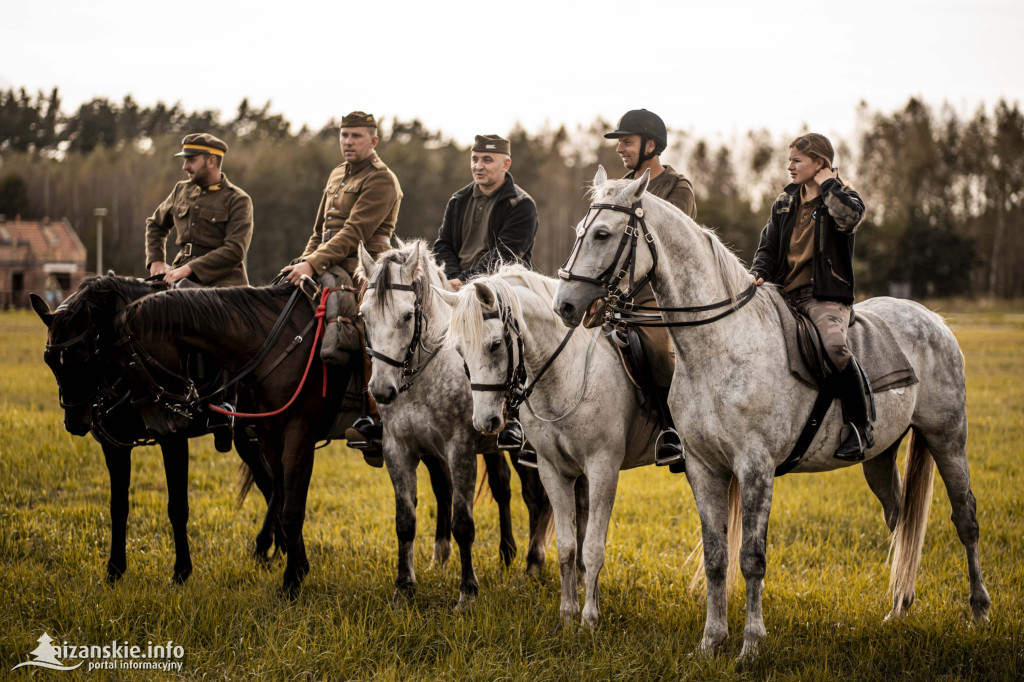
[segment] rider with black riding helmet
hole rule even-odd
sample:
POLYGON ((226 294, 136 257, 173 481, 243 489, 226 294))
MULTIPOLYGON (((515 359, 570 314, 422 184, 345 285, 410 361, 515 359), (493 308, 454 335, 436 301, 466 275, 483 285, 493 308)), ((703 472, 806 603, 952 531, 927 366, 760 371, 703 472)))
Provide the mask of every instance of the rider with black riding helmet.
MULTIPOLYGON (((667 146, 667 130, 662 118, 646 109, 630 110, 620 119, 617 129, 604 135, 605 139, 618 139, 616 151, 629 171, 625 177, 631 180, 649 171, 650 180, 646 191, 676 206, 690 217, 696 219, 696 205, 692 183, 670 166, 661 164, 660 155, 667 146)), ((673 425, 667 402, 675 361, 671 339, 666 328, 652 327, 636 327, 645 360, 647 371, 641 381, 647 393, 654 393, 661 429, 656 448, 656 464, 662 466, 669 465, 672 472, 685 471, 684 453, 680 438, 673 425)), ((648 282, 633 299, 636 305, 656 306, 653 289, 648 282)))

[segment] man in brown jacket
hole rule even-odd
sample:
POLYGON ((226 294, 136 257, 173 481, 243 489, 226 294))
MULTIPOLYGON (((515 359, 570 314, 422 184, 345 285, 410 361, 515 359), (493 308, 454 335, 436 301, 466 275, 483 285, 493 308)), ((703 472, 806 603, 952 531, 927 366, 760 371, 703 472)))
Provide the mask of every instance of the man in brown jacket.
POLYGON ((253 227, 253 208, 251 199, 245 192, 228 181, 221 169, 228 145, 211 134, 197 133, 184 136, 181 152, 174 156, 185 158, 182 167, 190 179, 179 182, 146 222, 147 267, 151 275, 163 275, 165 282, 172 283, 187 278, 205 286, 247 286, 248 282, 244 261, 251 240, 253 227), (177 256, 169 266, 166 262, 166 240, 171 228, 176 230, 177 256))
MULTIPOLYGON (((281 271, 290 282, 297 285, 303 276, 318 276, 326 286, 346 286, 353 290, 340 290, 335 293, 337 309, 328 308, 329 323, 325 329, 321 357, 345 365, 351 352, 361 352, 364 345, 355 324, 358 306, 351 276, 358 263, 357 249, 360 241, 374 257, 392 248, 390 240, 395 228, 402 195, 398 179, 373 151, 379 140, 374 116, 357 110, 343 117, 340 129, 340 145, 345 161, 330 174, 319 205, 312 234, 302 255, 281 271)), ((372 415, 377 411, 372 399, 368 399, 368 414, 360 418, 345 434, 350 446, 362 450, 367 463, 377 467, 382 466, 382 426, 372 415)), ((364 379, 369 380, 369 361, 364 363, 364 379)))
MULTIPOLYGON (((691 218, 696 219, 696 204, 692 184, 668 165, 661 165, 660 155, 667 146, 667 130, 662 118, 646 109, 630 110, 621 118, 615 131, 605 134, 605 138, 618 140, 616 151, 629 171, 625 177, 632 180, 649 170, 650 180, 646 191, 676 206, 691 218)), ((672 423, 671 415, 667 407, 667 399, 675 366, 674 349, 667 329, 655 327, 636 327, 645 358, 647 373, 645 390, 654 393, 662 430, 656 447, 656 464, 662 466, 669 465, 673 473, 686 470, 682 443, 672 423)), ((652 286, 648 284, 633 298, 636 305, 657 306, 652 286)))

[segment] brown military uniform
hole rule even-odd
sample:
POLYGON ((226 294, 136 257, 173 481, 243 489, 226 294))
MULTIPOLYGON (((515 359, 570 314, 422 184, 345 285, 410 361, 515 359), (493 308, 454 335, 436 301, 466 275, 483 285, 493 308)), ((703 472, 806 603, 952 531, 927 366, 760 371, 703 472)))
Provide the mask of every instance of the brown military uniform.
POLYGON ((403 195, 397 178, 373 151, 368 158, 356 164, 343 163, 334 169, 330 175, 317 211, 313 232, 300 259, 309 263, 316 275, 320 275, 333 266, 339 266, 351 275, 358 263, 357 246, 362 241, 369 252, 375 256, 390 249, 390 238, 394 231, 401 200, 403 195))
POLYGON ((222 173, 220 182, 204 188, 187 181, 179 182, 146 222, 147 269, 152 262, 166 261, 166 240, 171 228, 176 230, 175 242, 179 247, 178 253, 171 265, 172 269, 188 264, 201 284, 209 286, 245 286, 249 284, 243 260, 251 242, 253 226, 253 206, 250 196, 229 181, 222 173))
MULTIPOLYGON (((673 345, 667 328, 639 326, 637 330, 642 344, 655 382, 660 386, 669 386, 674 373, 675 361, 673 345)), ((646 191, 675 205, 692 218, 696 219, 696 204, 692 186, 689 180, 666 165, 663 172, 650 181, 646 191)), ((647 283, 634 298, 634 302, 638 305, 657 306, 652 286, 647 283)), ((631 172, 626 177, 631 179, 635 173, 631 172)))

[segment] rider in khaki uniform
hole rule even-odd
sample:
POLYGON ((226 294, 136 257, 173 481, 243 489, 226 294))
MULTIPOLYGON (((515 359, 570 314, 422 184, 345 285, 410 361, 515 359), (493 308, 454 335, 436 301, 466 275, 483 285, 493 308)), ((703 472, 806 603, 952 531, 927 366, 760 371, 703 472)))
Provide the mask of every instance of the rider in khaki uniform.
MULTIPOLYGON (((629 171, 625 177, 631 179, 640 176, 646 171, 650 171, 650 180, 646 191, 673 204, 692 218, 696 219, 696 205, 692 183, 670 166, 661 164, 660 155, 667 146, 667 129, 661 118, 652 112, 640 109, 629 111, 621 118, 616 130, 606 134, 605 138, 618 140, 617 151, 629 171)), ((673 472, 682 472, 685 466, 681 441, 673 426, 667 404, 667 398, 675 366, 674 350, 667 328, 636 327, 660 405, 659 414, 662 429, 656 447, 656 465, 670 465, 673 472)), ((634 298, 636 305, 657 306, 652 286, 648 282, 634 298)))
POLYGON ((221 171, 223 160, 228 148, 226 143, 207 133, 185 135, 178 157, 184 157, 183 168, 190 180, 179 182, 146 222, 147 267, 151 275, 163 275, 166 282, 172 283, 187 278, 205 286, 247 286, 248 282, 244 261, 251 239, 253 227, 253 208, 251 199, 244 191, 231 183, 221 171), (172 229, 176 230, 176 243, 179 247, 178 254, 169 266, 165 261, 167 235, 172 229))
MULTIPOLYGON (((396 176, 381 160, 374 150, 379 140, 374 115, 355 111, 343 117, 340 128, 340 145, 345 161, 331 172, 318 207, 312 234, 301 256, 281 271, 290 282, 298 284, 303 275, 319 277, 326 286, 344 286, 336 293, 337 313, 328 310, 329 322, 325 328, 322 354, 326 360, 344 364, 352 352, 361 352, 364 345, 355 324, 358 308, 352 277, 358 263, 357 247, 360 242, 375 257, 390 248, 403 194, 396 176)), ((382 455, 378 444, 382 434, 380 423, 368 415, 359 419, 346 435, 354 448, 358 442, 368 462, 376 466, 382 466, 382 455)), ((365 379, 369 381, 369 365, 366 361, 365 379)), ((371 413, 376 411, 371 399, 369 407, 371 413)))

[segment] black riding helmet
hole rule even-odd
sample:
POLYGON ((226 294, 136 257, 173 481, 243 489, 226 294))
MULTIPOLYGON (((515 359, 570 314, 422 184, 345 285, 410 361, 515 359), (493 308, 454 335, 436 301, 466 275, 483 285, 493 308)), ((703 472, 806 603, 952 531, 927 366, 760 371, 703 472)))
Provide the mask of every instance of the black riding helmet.
POLYGON ((641 136, 641 148, 637 166, 648 160, 661 154, 667 146, 667 129, 662 119, 656 114, 645 109, 638 109, 629 111, 621 117, 617 129, 604 135, 605 139, 616 139, 628 135, 635 134, 641 136), (645 153, 648 138, 656 143, 653 153, 649 154, 645 153))

